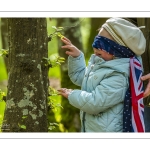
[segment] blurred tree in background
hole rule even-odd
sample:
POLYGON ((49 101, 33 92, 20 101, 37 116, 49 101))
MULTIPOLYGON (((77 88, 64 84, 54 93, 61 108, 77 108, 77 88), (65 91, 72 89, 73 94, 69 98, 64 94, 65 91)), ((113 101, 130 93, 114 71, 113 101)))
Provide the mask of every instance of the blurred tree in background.
MULTIPOLYGON (((2 44, 3 49, 8 49, 8 23, 7 18, 1 18, 1 30, 2 44)), ((7 68, 8 64, 8 60, 5 56, 4 59, 6 68, 6 72, 7 70, 8 66, 7 68)))
MULTIPOLYGON (((0 57, 0 89, 5 92, 7 91, 7 86, 6 88, 7 84, 7 65, 8 59, 5 57, 0 57)), ((8 49, 8 32, 7 19, 5 18, 1 18, 0 21, 1 21, 0 24, 0 49, 1 51, 1 48, 6 49, 8 49)), ((1 130, 1 126, 3 118, 3 117, 5 106, 5 101, 1 101, 0 104, 0 128, 1 130)))
POLYGON ((91 28, 89 32, 90 33, 89 36, 88 41, 86 54, 86 58, 89 58, 93 52, 92 44, 95 37, 98 33, 98 29, 102 26, 102 23, 103 25, 108 18, 91 18, 90 24, 91 28))
MULTIPOLYGON (((81 23, 82 19, 80 22, 79 18, 60 18, 58 19, 57 20, 57 25, 58 27, 62 27, 64 28, 63 33, 63 35, 69 39, 70 39, 71 42, 83 52, 82 39, 80 28, 81 23)), ((80 124, 79 113, 79 109, 76 108, 69 104, 68 100, 66 98, 62 97, 62 105, 63 109, 61 109, 62 120, 61 121, 64 127, 65 131, 72 132, 79 132, 80 130, 80 124)), ((63 42, 59 42, 58 44, 59 50, 59 55, 65 58, 66 59, 65 63, 61 65, 61 87, 66 87, 70 89, 78 89, 80 88, 73 84, 69 78, 68 73, 68 69, 67 65, 68 61, 68 55, 65 54, 65 51, 67 50, 61 49, 62 43, 63 42)))

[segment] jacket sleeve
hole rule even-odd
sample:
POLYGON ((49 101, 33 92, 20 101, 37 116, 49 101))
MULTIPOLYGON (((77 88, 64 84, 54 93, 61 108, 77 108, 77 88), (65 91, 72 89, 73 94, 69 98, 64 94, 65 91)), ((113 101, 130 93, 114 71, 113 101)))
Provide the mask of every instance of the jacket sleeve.
POLYGON ((81 86, 84 76, 86 67, 85 59, 84 58, 84 54, 81 52, 79 56, 75 58, 74 58, 71 56, 68 57, 68 74, 69 76, 71 81, 75 84, 79 86, 81 86))
POLYGON ((117 73, 115 73, 110 76, 111 77, 106 78, 100 82, 98 86, 90 93, 85 91, 79 90, 74 90, 69 94, 68 99, 70 103, 70 104, 79 109, 90 114, 97 114, 101 112, 103 112, 107 109, 121 102, 123 102, 127 88, 128 81, 127 81, 126 77, 121 74, 117 73))

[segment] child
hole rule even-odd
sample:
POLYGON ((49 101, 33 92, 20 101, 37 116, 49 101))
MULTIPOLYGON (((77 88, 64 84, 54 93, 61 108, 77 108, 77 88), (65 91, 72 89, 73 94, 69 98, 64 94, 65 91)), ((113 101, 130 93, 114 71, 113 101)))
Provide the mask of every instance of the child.
MULTIPOLYGON (((72 44, 70 40, 65 37, 61 40, 65 44, 62 48, 70 50, 65 53, 69 55, 68 60, 68 73, 71 80, 75 85, 81 86, 81 90, 73 89, 75 90, 70 89, 62 88, 58 90, 60 94, 68 99, 70 104, 79 109, 80 109, 81 129, 82 132, 130 132, 134 130, 134 132, 138 132, 133 126, 133 124, 131 128, 131 112, 127 114, 126 112, 131 110, 131 102, 127 99, 130 99, 130 94, 129 81, 130 73, 129 69, 131 64, 130 59, 136 55, 142 64, 140 55, 145 51, 145 46, 146 44, 145 39, 140 29, 128 21, 120 18, 111 18, 106 21, 101 28, 92 45, 94 52, 91 56, 87 68, 84 59, 84 54, 76 47, 72 44), (129 124, 126 124, 128 120, 129 124), (123 113, 125 114, 123 117, 123 113)), ((143 132, 142 128, 139 132, 143 132)))

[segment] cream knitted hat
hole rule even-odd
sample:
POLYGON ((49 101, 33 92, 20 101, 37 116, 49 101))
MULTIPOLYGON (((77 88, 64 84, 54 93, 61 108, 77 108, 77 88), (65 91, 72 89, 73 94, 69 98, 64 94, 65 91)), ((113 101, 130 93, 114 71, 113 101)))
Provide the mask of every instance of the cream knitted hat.
POLYGON ((104 27, 114 39, 115 41, 121 45, 125 46, 129 48, 138 56, 144 53, 146 46, 146 40, 141 30, 133 24, 130 22, 124 19, 120 18, 111 18, 107 20, 105 24, 102 25, 103 29, 104 27))

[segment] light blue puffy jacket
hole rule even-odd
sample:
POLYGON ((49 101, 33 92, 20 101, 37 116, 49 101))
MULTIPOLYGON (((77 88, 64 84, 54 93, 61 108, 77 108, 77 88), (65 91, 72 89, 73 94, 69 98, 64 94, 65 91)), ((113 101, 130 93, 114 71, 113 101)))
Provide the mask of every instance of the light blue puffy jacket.
POLYGON ((107 61, 93 54, 90 59, 87 68, 85 61, 83 52, 76 58, 69 56, 68 59, 68 73, 71 80, 75 85, 81 86, 81 90, 74 90, 69 94, 68 99, 71 105, 72 105, 80 110, 81 128, 81 132, 122 132, 123 128, 123 103, 126 91, 128 87, 129 67, 129 58, 124 58, 107 61))

